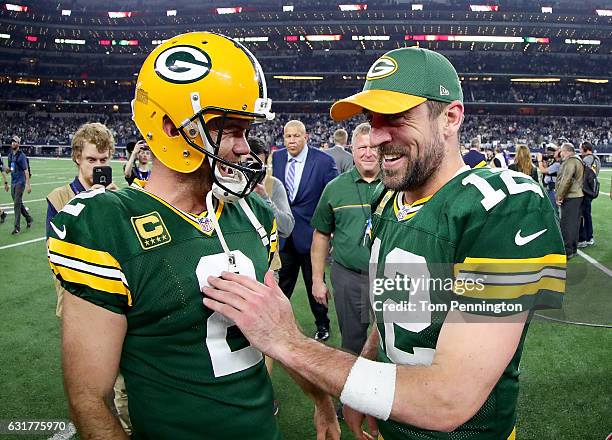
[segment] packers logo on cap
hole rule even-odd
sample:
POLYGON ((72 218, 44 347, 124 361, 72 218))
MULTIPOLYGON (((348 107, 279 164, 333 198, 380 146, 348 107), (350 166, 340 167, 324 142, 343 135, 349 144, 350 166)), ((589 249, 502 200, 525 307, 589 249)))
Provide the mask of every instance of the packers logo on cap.
POLYGON ((366 78, 367 80, 371 80, 380 79, 388 76, 392 74, 396 71, 398 67, 397 63, 394 59, 389 57, 383 56, 376 61, 371 67, 367 73, 366 78))

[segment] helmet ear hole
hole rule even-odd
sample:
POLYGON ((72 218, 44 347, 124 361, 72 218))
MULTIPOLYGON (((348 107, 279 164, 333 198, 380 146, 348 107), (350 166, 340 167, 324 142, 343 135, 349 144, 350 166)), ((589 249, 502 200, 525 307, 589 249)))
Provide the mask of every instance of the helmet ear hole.
POLYGON ((168 137, 175 137, 179 135, 178 129, 177 129, 175 125, 170 118, 166 115, 164 115, 163 120, 163 129, 165 133, 168 137))

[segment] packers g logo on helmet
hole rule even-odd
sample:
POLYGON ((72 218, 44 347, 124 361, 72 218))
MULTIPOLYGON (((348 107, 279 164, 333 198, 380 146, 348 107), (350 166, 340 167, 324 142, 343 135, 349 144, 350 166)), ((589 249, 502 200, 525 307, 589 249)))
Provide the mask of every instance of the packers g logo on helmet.
POLYGON ((174 83, 189 83, 197 81, 208 75, 211 69, 211 60, 207 53, 197 47, 185 45, 181 45, 166 49, 156 59, 154 65, 155 71, 161 78, 174 83))
POLYGON ((138 76, 132 108, 133 120, 145 139, 156 159, 168 168, 181 173, 192 173, 201 167, 205 159, 209 161, 213 180, 213 194, 227 201, 234 201, 247 195, 252 191, 265 171, 265 167, 257 157, 253 157, 254 163, 244 157, 228 159, 221 154, 220 150, 225 123, 233 119, 260 122, 273 119, 264 74, 258 61, 246 47, 231 38, 211 32, 191 32, 170 38, 151 52, 142 65, 138 76))

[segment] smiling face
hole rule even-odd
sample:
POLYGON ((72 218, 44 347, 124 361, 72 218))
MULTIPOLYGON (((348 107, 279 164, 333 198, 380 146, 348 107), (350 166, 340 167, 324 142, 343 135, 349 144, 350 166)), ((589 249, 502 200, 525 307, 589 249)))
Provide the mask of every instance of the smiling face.
MULTIPOLYGON (((238 163, 245 160, 245 156, 250 153, 250 149, 246 137, 247 132, 251 125, 251 120, 232 118, 226 118, 223 124, 221 139, 218 146, 219 146, 218 156, 227 161, 233 163, 238 163)), ((213 118, 207 125, 212 140, 216 142, 218 138, 222 118, 213 118)), ((235 170, 217 161, 217 166, 222 176, 233 176, 235 170)))
POLYGON ((445 159, 445 147, 442 141, 441 118, 445 112, 432 120, 427 104, 423 103, 403 113, 392 115, 385 115, 377 113, 369 113, 368 118, 372 127, 370 137, 373 146, 378 146, 379 162, 383 171, 383 182, 386 187, 398 191, 412 191, 420 187, 432 177, 445 159))
POLYGON ((378 149, 371 146, 370 135, 366 133, 355 136, 353 140, 352 147, 353 158, 357 169, 362 176, 370 176, 372 177, 378 175, 380 168, 378 149))

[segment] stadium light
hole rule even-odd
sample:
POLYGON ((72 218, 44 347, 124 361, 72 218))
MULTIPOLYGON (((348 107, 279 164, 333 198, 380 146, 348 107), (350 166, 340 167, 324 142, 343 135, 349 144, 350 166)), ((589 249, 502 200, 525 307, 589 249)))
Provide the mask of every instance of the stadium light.
POLYGON ((607 79, 600 79, 582 78, 578 78, 577 77, 576 82, 588 83, 599 84, 605 84, 609 82, 609 80, 607 79))
POLYGON ((63 9, 61 12, 61 15, 64 16, 71 16, 71 10, 67 9, 63 9))
POLYGON ((542 8, 541 6, 541 12, 544 13, 551 13, 553 12, 553 8, 551 7, 547 7, 543 6, 542 8))
POLYGON ((602 16, 612 16, 612 10, 608 9, 597 9, 596 11, 597 15, 602 16))
POLYGON ((283 5, 282 10, 283 8, 283 12, 293 12, 294 10, 294 6, 292 5, 283 5))
POLYGON ((288 42, 296 42, 300 40, 299 36, 295 35, 288 35, 284 37, 284 40, 288 42))
POLYGON ((27 35, 26 34, 25 39, 26 41, 31 42, 36 42, 38 41, 38 37, 37 36, 27 35))
POLYGON ((524 41, 528 43, 546 43, 546 44, 550 43, 550 39, 547 37, 524 37, 524 41))
POLYGON ((336 34, 332 35, 330 34, 323 34, 321 35, 312 35, 300 36, 300 40, 305 40, 310 42, 329 41, 338 41, 342 39, 342 35, 336 34))
POLYGON ((0 33, 0 38, 5 39, 10 39, 11 37, 11 35, 10 34, 0 33))
POLYGON ((236 41, 243 42, 265 42, 269 41, 269 37, 267 36, 257 36, 255 37, 239 37, 235 38, 236 41))
POLYGON ((490 36, 481 36, 459 35, 405 35, 404 40, 423 41, 452 41, 475 42, 505 43, 522 43, 525 39, 522 37, 512 37, 490 36))
POLYGON ((499 6, 497 5, 469 5, 471 11, 474 12, 495 12, 499 11, 499 6))
POLYGON ((242 7, 229 7, 225 8, 216 8, 216 13, 220 15, 228 14, 241 13, 243 9, 242 7))
POLYGON ((390 36, 380 35, 354 35, 350 38, 354 41, 386 41, 390 40, 390 36))
POLYGON ((63 39, 57 38, 53 41, 58 44, 70 44, 81 45, 85 45, 86 41, 82 39, 63 39))
POLYGON ((10 11, 21 12, 27 12, 28 8, 27 6, 18 5, 6 3, 5 6, 6 10, 10 11))
POLYGON ((568 44, 592 45, 600 45, 602 41, 598 40, 592 40, 572 39, 565 39, 565 43, 568 44))
POLYGON ((274 75, 273 77, 274 79, 289 80, 322 80, 325 78, 322 76, 310 76, 290 75, 274 75))
POLYGON ((163 39, 159 40, 152 40, 152 44, 155 45, 160 45, 169 40, 167 39, 163 39))
POLYGON ((338 5, 340 10, 343 11, 353 11, 366 10, 368 6, 367 4, 340 4, 342 5, 338 5))
POLYGON ((108 14, 109 18, 128 18, 132 16, 132 12, 110 12, 109 10, 108 14))
POLYGON ((421 4, 412 4, 411 9, 413 11, 422 11, 423 9, 423 5, 421 4))
POLYGON ((166 16, 168 17, 172 16, 176 16, 177 14, 177 10, 167 10, 166 12, 166 16))
POLYGON ((511 82, 533 83, 541 83, 556 82, 560 82, 560 78, 511 78, 511 82))

